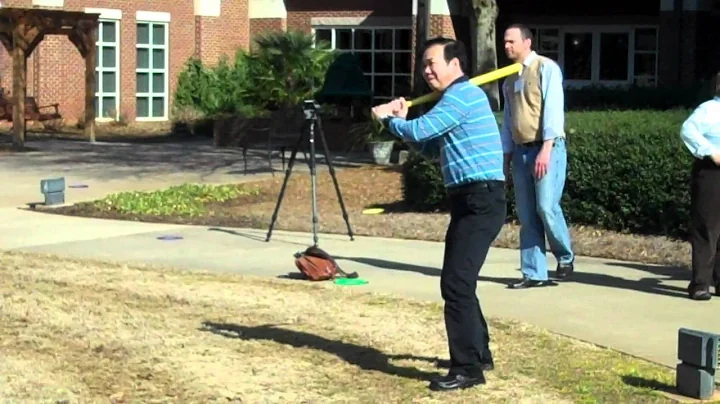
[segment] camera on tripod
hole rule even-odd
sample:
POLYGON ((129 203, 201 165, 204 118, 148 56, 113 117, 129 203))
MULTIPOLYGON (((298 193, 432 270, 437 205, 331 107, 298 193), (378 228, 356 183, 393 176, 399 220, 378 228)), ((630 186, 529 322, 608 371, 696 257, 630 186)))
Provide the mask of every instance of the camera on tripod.
POLYGON ((313 119, 315 118, 317 109, 321 106, 314 101, 316 100, 304 100, 303 103, 303 110, 305 117, 308 120, 313 119))
POLYGON ((317 208, 316 181, 315 132, 319 134, 319 140, 324 152, 324 159, 326 163, 336 191, 344 220, 351 240, 355 240, 332 162, 332 158, 323 133, 321 114, 318 114, 320 103, 353 106, 357 100, 365 100, 367 104, 371 104, 373 94, 371 87, 360 66, 359 56, 345 53, 338 56, 328 69, 322 89, 314 94, 314 99, 303 100, 302 105, 305 122, 290 156, 285 176, 272 217, 268 231, 266 241, 270 241, 277 217, 294 164, 298 148, 303 142, 307 142, 310 150, 310 159, 308 163, 310 171, 312 199, 312 217, 313 247, 318 245, 318 215, 317 208))

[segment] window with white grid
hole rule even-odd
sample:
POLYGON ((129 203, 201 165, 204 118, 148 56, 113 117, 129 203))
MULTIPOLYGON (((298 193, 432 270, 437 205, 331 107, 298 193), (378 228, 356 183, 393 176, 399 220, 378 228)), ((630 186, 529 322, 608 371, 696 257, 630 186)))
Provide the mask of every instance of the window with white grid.
POLYGON ((95 108, 96 112, 96 118, 103 119, 119 119, 119 46, 119 20, 110 20, 100 19, 97 35, 96 78, 95 108))
POLYGON ((325 41, 329 43, 331 49, 358 55, 362 69, 365 74, 374 93, 374 97, 379 100, 410 95, 411 88, 412 40, 412 27, 332 27, 322 26, 313 29, 316 41, 325 41))
POLYGON ((138 21, 137 26, 137 42, 136 47, 137 54, 136 77, 136 101, 137 119, 142 120, 167 120, 168 113, 168 22, 150 22, 138 21))
POLYGON ((648 86, 656 86, 658 74, 658 28, 653 26, 636 26, 610 25, 608 26, 551 26, 530 28, 534 35, 533 48, 540 53, 557 61, 563 71, 566 84, 581 85, 630 83, 648 86))

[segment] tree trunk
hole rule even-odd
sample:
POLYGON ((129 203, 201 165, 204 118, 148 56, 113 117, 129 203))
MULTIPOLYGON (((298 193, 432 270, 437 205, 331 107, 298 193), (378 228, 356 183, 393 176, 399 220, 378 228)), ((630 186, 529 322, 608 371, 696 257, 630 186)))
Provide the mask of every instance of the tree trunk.
MULTIPOLYGON (((476 57, 477 63, 476 72, 478 75, 487 73, 498 69, 496 38, 496 22, 499 11, 496 0, 465 0, 472 3, 472 9, 474 13, 474 20, 476 24, 476 57)), ((482 87, 487 93, 492 109, 496 111, 500 109, 500 104, 499 83, 497 81, 487 84, 482 87)))

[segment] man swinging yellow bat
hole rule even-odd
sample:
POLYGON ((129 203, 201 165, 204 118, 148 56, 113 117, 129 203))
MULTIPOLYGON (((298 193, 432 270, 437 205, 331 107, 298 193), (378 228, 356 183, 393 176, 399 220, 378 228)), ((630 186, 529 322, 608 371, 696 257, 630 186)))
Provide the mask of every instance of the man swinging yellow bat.
POLYGON ((434 93, 408 101, 402 98, 374 107, 372 113, 375 119, 383 122, 388 131, 402 140, 420 144, 422 153, 438 155, 444 183, 451 205, 450 224, 447 232, 440 287, 445 306, 444 314, 450 355, 450 368, 448 374, 430 382, 430 390, 445 391, 465 388, 485 383, 484 371, 494 368, 492 353, 489 346, 489 332, 476 295, 477 279, 492 243, 499 233, 505 221, 506 213, 504 159, 500 131, 486 94, 478 85, 518 72, 521 66, 515 65, 470 80, 465 73, 467 63, 465 46, 460 41, 444 38, 436 38, 427 42, 423 56, 424 70, 415 74, 422 74, 434 93), (439 97, 438 103, 429 111, 416 119, 406 120, 409 107, 429 101, 439 97))

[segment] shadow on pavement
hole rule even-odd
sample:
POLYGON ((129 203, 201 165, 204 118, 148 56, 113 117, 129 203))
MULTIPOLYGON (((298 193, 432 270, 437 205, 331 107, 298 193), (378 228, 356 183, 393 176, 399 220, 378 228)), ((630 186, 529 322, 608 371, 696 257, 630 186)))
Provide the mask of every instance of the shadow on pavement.
MULTIPOLYGON (((266 238, 261 236, 241 232, 234 230, 226 229, 215 227, 209 227, 208 231, 218 232, 241 237, 249 239, 255 241, 266 243, 266 238)), ((306 246, 308 243, 297 242, 285 240, 281 240, 282 243, 302 246, 306 246)), ((272 235, 276 237, 271 238, 270 243, 278 236, 272 235)))
POLYGON ((321 351, 335 355, 348 363, 359 367, 364 370, 373 370, 410 379, 421 380, 429 380, 439 374, 422 371, 418 369, 398 366, 388 363, 394 359, 410 359, 427 360, 423 357, 415 357, 411 355, 388 355, 374 348, 329 339, 316 335, 304 332, 279 328, 275 325, 247 326, 209 322, 204 322, 199 330, 209 332, 225 337, 246 340, 259 340, 272 341, 280 344, 289 345, 296 348, 308 348, 321 351))
MULTIPOLYGON (((582 272, 582 267, 577 265, 576 270, 571 277, 561 282, 563 284, 574 283, 630 290, 659 295, 674 297, 687 298, 687 292, 684 288, 663 284, 661 279, 651 278, 644 278, 637 281, 604 274, 582 272)), ((392 270, 413 272, 429 276, 440 276, 442 269, 430 267, 414 265, 374 258, 356 257, 335 257, 336 260, 348 260, 380 268, 392 270)), ((516 278, 482 276, 482 271, 477 280, 485 282, 491 282, 506 285, 511 282, 517 282, 521 277, 520 273, 516 278)), ((554 276, 554 271, 550 271, 550 276, 554 276)))
POLYGON ((637 271, 643 271, 657 276, 668 277, 664 280, 687 281, 691 281, 691 270, 678 267, 639 264, 633 263, 617 263, 611 262, 605 264, 609 266, 633 269, 637 271))
MULTIPOLYGON (((190 173, 200 175, 203 179, 214 174, 223 174, 243 177, 246 173, 242 149, 230 147, 224 148, 214 146, 210 140, 200 140, 160 143, 122 143, 100 142, 93 144, 87 142, 50 140, 35 141, 28 145, 39 150, 31 155, 13 156, 3 161, 2 169, 13 170, 31 170, 64 171, 71 167, 73 171, 82 172, 91 171, 94 177, 105 180, 123 179, 129 176, 143 178, 165 173, 190 173)), ((282 162, 277 150, 273 152, 272 169, 268 160, 268 150, 256 149, 247 149, 247 174, 282 172, 282 162)), ((333 156, 333 166, 340 168, 358 167, 363 163, 350 159, 333 156)), ((296 159, 295 168, 308 165, 309 161, 299 155, 296 159)), ((318 152, 316 156, 318 167, 325 165, 323 156, 318 152)), ((286 164, 291 154, 286 150, 286 164)))

